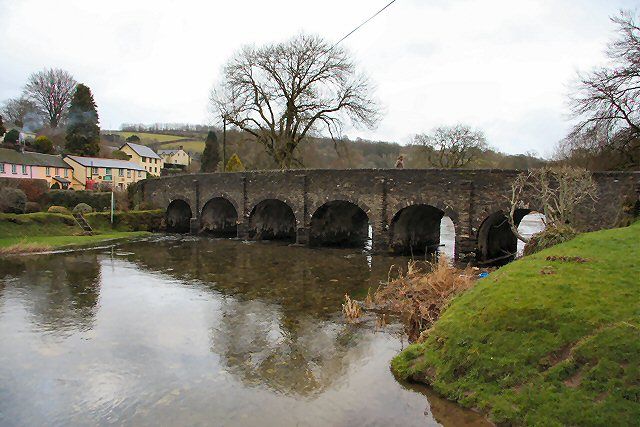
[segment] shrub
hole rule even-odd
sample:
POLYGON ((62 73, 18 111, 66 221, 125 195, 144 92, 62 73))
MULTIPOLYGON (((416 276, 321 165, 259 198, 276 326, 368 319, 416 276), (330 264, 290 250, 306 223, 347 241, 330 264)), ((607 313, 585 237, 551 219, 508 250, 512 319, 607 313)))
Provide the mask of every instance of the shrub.
POLYGON ((6 133, 4 138, 4 142, 7 143, 15 144, 18 142, 19 138, 19 133, 16 129, 12 129, 6 133))
POLYGON ((93 208, 89 205, 85 203, 78 203, 73 209, 73 213, 78 213, 85 214, 89 213, 93 211, 93 208))
POLYGON ((51 213, 66 214, 68 214, 67 215, 71 213, 66 207, 62 206, 53 205, 48 208, 47 212, 51 213))
POLYGON ((114 159, 125 160, 130 160, 131 157, 124 152, 120 150, 115 150, 112 152, 112 156, 114 159))
POLYGON ((0 190, 0 211, 6 213, 15 213, 20 214, 25 212, 26 205, 27 199, 26 194, 22 190, 15 188, 4 188, 0 190))
POLYGON ((33 202, 27 201, 25 207, 25 213, 34 213, 39 212, 41 211, 41 207, 37 202, 33 202))
POLYGON ((27 195, 27 200, 36 202, 39 201, 43 194, 48 191, 49 185, 47 181, 43 179, 26 179, 0 178, 0 188, 17 188, 23 191, 27 195))
POLYGON ((527 242, 524 248, 523 255, 529 255, 538 252, 542 250, 570 240, 577 236, 578 232, 572 227, 568 225, 553 226, 549 225, 543 231, 532 236, 529 242, 527 242))
POLYGON ((35 140, 31 145, 37 152, 47 154, 53 153, 53 142, 46 136, 38 136, 35 140))
POLYGON ((234 153, 227 163, 226 167, 226 171, 229 172, 235 172, 244 171, 245 169, 244 165, 239 157, 236 153, 234 153))

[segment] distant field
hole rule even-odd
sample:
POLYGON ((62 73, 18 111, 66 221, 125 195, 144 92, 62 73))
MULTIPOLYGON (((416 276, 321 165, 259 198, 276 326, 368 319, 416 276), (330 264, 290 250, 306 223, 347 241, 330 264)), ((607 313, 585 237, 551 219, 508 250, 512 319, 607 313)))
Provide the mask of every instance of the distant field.
POLYGON ((200 140, 196 140, 190 139, 192 140, 176 141, 177 142, 163 143, 160 147, 160 149, 176 149, 182 146, 185 151, 192 152, 202 153, 205 145, 204 141, 200 140))
POLYGON ((183 136, 177 135, 170 135, 160 134, 141 132, 131 132, 115 131, 113 132, 107 132, 110 133, 120 135, 124 139, 125 139, 132 135, 136 135, 140 138, 142 143, 161 142, 166 142, 175 141, 183 139, 188 139, 183 136))

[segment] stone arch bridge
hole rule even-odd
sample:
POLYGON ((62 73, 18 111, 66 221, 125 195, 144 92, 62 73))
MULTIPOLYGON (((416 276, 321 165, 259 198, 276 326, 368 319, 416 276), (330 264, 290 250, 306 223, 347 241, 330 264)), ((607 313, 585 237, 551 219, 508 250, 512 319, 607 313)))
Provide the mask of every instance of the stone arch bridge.
MULTIPOLYGON (((370 238, 374 252, 421 253, 434 251, 439 246, 441 218, 448 216, 455 226, 455 252, 458 259, 476 258, 481 261, 504 257, 515 252, 516 240, 506 221, 511 184, 518 172, 513 170, 459 170, 359 169, 355 170, 312 170, 266 171, 180 175, 142 181, 135 186, 134 197, 135 203, 166 210, 166 224, 169 231, 210 234, 219 237, 237 237, 245 239, 281 239, 308 245, 358 246, 370 238)), ((640 172, 603 172, 594 174, 600 195, 595 207, 582 207, 578 212, 578 219, 587 229, 611 227, 618 219, 622 206, 630 200, 637 203, 640 186, 640 172)), ((525 206, 516 212, 516 223, 529 212, 537 210, 538 206, 525 206)))

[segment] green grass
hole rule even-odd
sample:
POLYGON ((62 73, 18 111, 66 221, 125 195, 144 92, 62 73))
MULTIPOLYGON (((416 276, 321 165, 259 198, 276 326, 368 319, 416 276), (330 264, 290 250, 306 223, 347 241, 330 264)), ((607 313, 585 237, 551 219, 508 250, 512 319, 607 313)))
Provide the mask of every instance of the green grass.
POLYGON ((169 135, 152 133, 142 132, 133 132, 115 131, 110 133, 120 135, 124 139, 125 139, 132 135, 137 135, 141 140, 143 144, 151 142, 166 142, 175 141, 183 139, 188 139, 183 136, 177 135, 169 135))
POLYGON ((190 152, 194 152, 201 153, 204 151, 205 143, 203 140, 196 140, 190 139, 192 140, 188 140, 168 143, 163 143, 160 147, 160 149, 178 149, 181 145, 185 151, 190 152))
POLYGON ((640 415, 640 222, 629 227, 584 234, 570 241, 509 264, 479 282, 474 288, 457 298, 436 323, 424 343, 411 345, 392 361, 392 368, 399 377, 429 383, 441 394, 466 406, 488 412, 493 422, 520 425, 637 425, 640 415), (550 255, 588 258, 586 263, 545 260, 550 255))
MULTIPOLYGON (((40 212, 36 213, 19 215, 13 214, 0 214, 0 253, 12 253, 29 252, 57 248, 70 245, 77 246, 89 245, 108 240, 140 237, 150 234, 144 231, 134 231, 130 221, 124 221, 114 230, 108 221, 108 215, 104 214, 95 214, 96 221, 91 223, 95 234, 90 236, 81 235, 82 231, 70 215, 56 214, 40 212)), ((127 219, 136 215, 155 214, 155 210, 148 212, 134 212, 119 214, 127 219)))

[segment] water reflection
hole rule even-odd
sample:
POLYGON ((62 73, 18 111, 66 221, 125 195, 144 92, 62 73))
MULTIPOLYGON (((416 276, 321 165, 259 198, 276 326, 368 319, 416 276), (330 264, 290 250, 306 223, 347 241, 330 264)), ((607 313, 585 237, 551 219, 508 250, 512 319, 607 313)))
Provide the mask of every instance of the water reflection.
POLYGON ((170 237, 125 245, 115 249, 64 254, 6 258, 0 263, 0 339, 4 343, 0 358, 0 425, 81 425, 104 424, 133 425, 435 425, 438 419, 450 425, 481 425, 482 419, 431 396, 429 405, 424 395, 396 382, 388 370, 389 361, 404 345, 393 328, 377 333, 371 324, 349 325, 343 322, 339 312, 344 293, 361 294, 385 278, 390 265, 404 263, 403 259, 370 256, 360 251, 299 248, 283 245, 182 237, 170 237))

